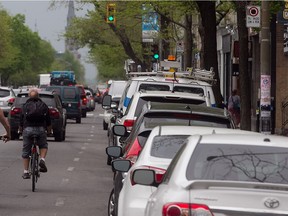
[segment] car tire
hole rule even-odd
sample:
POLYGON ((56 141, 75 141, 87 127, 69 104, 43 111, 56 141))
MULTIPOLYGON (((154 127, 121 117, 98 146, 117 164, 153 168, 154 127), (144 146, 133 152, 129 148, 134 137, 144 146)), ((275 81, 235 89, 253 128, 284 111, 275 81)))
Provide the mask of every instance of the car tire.
POLYGON ((107 130, 108 129, 108 125, 103 119, 103 130, 107 130))
POLYGON ((76 118, 76 123, 80 124, 81 122, 81 116, 76 118))
POLYGON ((19 135, 17 131, 11 131, 11 140, 18 140, 19 139, 19 135))
POLYGON ((86 118, 87 114, 87 111, 86 110, 82 112, 82 117, 85 118, 86 118))
POLYGON ((54 131, 54 137, 55 141, 61 142, 63 139, 63 131, 54 131))
POLYGON ((114 188, 113 188, 110 194, 108 202, 108 216, 117 216, 115 205, 115 199, 114 188))

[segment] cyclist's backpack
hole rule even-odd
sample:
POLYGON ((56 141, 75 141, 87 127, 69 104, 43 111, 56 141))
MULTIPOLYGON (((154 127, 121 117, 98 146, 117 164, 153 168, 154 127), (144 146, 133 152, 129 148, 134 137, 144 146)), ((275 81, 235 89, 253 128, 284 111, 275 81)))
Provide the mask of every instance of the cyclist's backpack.
POLYGON ((39 100, 30 100, 26 102, 25 107, 25 113, 26 119, 27 121, 31 121, 33 122, 41 120, 46 116, 47 110, 47 106, 43 101, 39 100))

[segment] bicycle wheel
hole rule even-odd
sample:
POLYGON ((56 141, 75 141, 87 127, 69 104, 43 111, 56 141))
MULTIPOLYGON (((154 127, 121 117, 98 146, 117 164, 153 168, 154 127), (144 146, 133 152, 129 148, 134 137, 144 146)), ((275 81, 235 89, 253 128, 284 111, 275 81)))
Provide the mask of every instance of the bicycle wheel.
POLYGON ((32 154, 31 160, 32 160, 31 164, 31 168, 32 182, 32 189, 33 193, 35 190, 37 179, 37 154, 38 153, 34 152, 32 154))

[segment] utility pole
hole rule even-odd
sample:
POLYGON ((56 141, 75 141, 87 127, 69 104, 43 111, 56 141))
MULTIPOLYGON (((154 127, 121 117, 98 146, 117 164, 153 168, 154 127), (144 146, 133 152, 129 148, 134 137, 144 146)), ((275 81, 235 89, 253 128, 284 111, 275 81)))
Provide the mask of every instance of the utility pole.
POLYGON ((271 56, 270 51, 270 11, 270 1, 262 1, 261 6, 262 10, 261 21, 261 42, 260 40, 261 45, 260 62, 261 64, 260 69, 261 71, 260 90, 260 132, 266 134, 271 134, 271 73, 270 60, 271 56))

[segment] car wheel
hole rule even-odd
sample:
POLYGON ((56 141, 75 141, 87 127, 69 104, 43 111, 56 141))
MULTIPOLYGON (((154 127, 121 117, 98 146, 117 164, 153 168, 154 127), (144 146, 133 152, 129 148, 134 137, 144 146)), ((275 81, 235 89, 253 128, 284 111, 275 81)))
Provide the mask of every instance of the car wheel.
POLYGON ((11 140, 15 140, 19 139, 19 135, 17 131, 11 131, 11 140))
POLYGON ((81 123, 81 117, 77 117, 76 119, 76 123, 81 123))
POLYGON ((108 129, 108 125, 103 119, 103 130, 107 130, 108 129))
POLYGON ((87 115, 87 111, 86 110, 82 112, 82 116, 84 119, 87 115))
POLYGON ((113 188, 110 194, 108 204, 108 216, 117 216, 115 207, 115 199, 114 188, 113 188))
POLYGON ((60 141, 61 142, 63 138, 63 131, 58 131, 54 132, 54 137, 55 141, 60 141))

